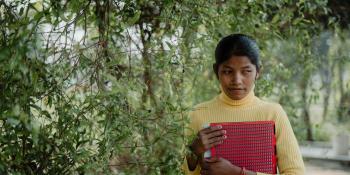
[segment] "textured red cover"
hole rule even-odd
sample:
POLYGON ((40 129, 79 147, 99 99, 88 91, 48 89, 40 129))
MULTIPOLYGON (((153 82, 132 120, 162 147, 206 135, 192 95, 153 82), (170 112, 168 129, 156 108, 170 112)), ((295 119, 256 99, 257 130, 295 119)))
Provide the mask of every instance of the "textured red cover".
POLYGON ((228 160, 233 164, 240 167, 244 167, 248 170, 265 173, 273 174, 277 173, 277 168, 276 161, 277 163, 276 150, 275 123, 272 121, 258 121, 254 122, 239 122, 217 123, 211 123, 209 126, 222 125, 223 129, 227 131, 226 134, 227 138, 224 140, 223 144, 211 148, 211 156, 220 157, 224 158, 228 160))

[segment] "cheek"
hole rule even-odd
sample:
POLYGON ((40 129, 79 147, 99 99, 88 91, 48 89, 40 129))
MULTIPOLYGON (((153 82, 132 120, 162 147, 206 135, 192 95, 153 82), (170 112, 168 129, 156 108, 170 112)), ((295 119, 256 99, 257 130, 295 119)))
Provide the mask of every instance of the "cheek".
POLYGON ((230 80, 230 77, 229 76, 221 75, 220 74, 219 79, 220 83, 224 85, 227 84, 229 84, 230 80))
POLYGON ((246 78, 244 82, 246 85, 253 85, 255 82, 255 76, 251 76, 251 77, 246 78))

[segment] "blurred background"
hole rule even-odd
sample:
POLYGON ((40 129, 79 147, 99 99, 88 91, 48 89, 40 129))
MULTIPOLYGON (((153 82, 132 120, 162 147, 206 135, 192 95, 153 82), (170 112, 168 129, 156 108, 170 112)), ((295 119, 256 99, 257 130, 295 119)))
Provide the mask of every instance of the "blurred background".
POLYGON ((349 136, 350 128, 350 33, 349 29, 350 15, 350 1, 338 0, 317 0, 313 1, 297 0, 266 1, 260 0, 231 1, 227 0, 15 0, 0 0, 0 174, 90 174, 181 174, 180 166, 184 158, 184 144, 188 141, 183 135, 188 113, 193 105, 212 98, 219 93, 218 83, 212 70, 215 46, 220 38, 231 33, 244 33, 255 37, 261 49, 262 74, 256 85, 256 95, 263 99, 280 103, 285 109, 300 144, 307 168, 307 175, 341 175, 350 174, 349 136))

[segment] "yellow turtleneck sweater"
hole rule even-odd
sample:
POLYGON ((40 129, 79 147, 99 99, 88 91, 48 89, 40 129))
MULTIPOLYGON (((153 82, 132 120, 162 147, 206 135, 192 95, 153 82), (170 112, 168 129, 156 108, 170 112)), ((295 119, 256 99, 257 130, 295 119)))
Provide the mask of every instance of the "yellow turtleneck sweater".
MULTIPOLYGON (((298 144, 287 116, 283 109, 279 104, 266 102, 261 100, 254 95, 253 89, 247 96, 240 100, 232 100, 223 92, 218 96, 211 100, 197 105, 190 113, 190 119, 189 128, 191 128, 189 135, 196 134, 205 124, 217 122, 232 122, 255 121, 275 121, 277 145, 278 169, 279 173, 285 175, 304 175, 304 165, 298 144)), ((186 175, 200 175, 200 165, 193 171, 189 171, 186 160, 185 161, 183 166, 186 175)), ((264 173, 257 172, 258 175, 264 175, 264 173)))

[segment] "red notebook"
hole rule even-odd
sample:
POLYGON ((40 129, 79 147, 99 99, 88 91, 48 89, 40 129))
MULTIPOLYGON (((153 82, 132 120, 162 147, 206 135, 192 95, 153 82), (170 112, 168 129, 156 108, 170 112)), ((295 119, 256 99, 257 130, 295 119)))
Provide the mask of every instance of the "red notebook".
POLYGON ((275 127, 275 123, 272 121, 257 121, 255 122, 239 122, 217 123, 211 123, 210 126, 221 125, 226 132, 227 137, 222 144, 211 148, 211 156, 221 157, 227 159, 233 164, 240 167, 244 167, 248 170, 265 173, 273 174, 277 174, 277 167, 276 146, 275 127))

